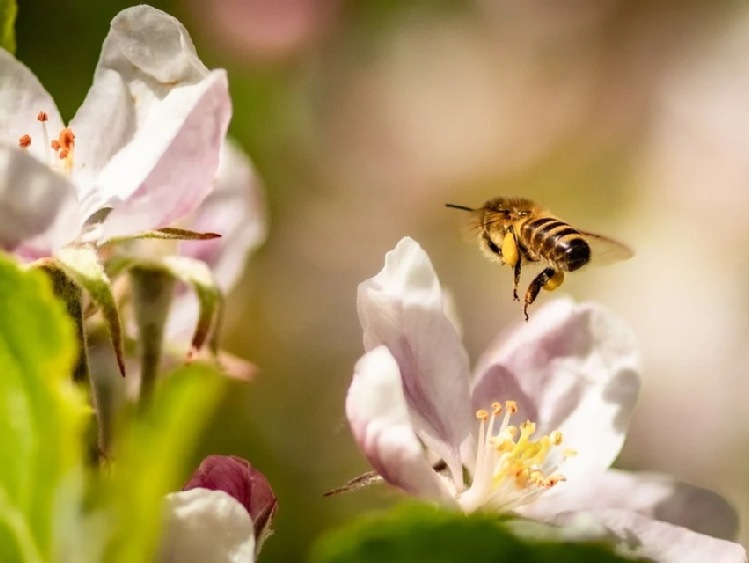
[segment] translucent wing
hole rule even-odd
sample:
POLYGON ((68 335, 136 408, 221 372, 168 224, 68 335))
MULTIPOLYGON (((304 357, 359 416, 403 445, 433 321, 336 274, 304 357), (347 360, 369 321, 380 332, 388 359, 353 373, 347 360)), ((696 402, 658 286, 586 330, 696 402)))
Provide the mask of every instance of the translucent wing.
POLYGON ((590 263, 596 265, 605 265, 628 259, 634 255, 634 251, 626 245, 613 239, 601 235, 580 231, 580 233, 588 243, 591 249, 591 259, 590 263))

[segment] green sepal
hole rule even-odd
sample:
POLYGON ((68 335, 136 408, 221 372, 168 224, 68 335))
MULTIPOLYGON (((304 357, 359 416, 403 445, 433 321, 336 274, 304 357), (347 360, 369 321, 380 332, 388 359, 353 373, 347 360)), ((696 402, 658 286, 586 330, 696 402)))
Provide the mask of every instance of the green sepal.
POLYGON ((199 240, 210 240, 222 237, 219 233, 205 232, 198 232, 186 229, 168 227, 159 229, 144 231, 136 234, 116 237, 111 238, 103 242, 100 246, 106 247, 140 240, 156 239, 157 240, 176 240, 180 241, 199 240))
MULTIPOLYGON (((217 321, 221 316, 221 309, 223 305, 223 295, 216 283, 212 272, 204 262, 192 258, 177 256, 167 256, 159 263, 175 277, 191 287, 195 291, 199 304, 199 316, 192 338, 191 345, 194 350, 200 350, 205 343, 213 326, 215 335, 217 321)), ((212 349, 218 348, 218 343, 214 341, 210 345, 212 349)))
POLYGON ((15 27, 15 23, 17 14, 17 4, 15 0, 0 0, 0 47, 14 55, 16 50, 15 27))
POLYGON ((53 293, 64 303, 68 316, 74 323, 77 346, 77 358, 73 375, 74 382, 83 383, 89 383, 89 367, 86 334, 84 328, 83 290, 78 284, 68 273, 67 269, 61 266, 55 259, 46 258, 33 263, 30 267, 38 269, 47 275, 52 284, 53 293))
POLYGON ((106 539, 106 553, 103 561, 110 563, 127 563, 153 560, 161 536, 164 496, 170 492, 181 490, 192 468, 187 466, 193 448, 211 413, 217 404, 222 392, 224 381, 214 369, 197 362, 178 369, 166 377, 148 404, 132 413, 132 418, 118 437, 110 479, 102 488, 100 510, 112 524, 112 535, 106 539))
POLYGON ((358 563, 407 562, 451 563, 455 561, 470 561, 474 563, 492 563, 498 561, 521 561, 529 563, 617 563, 633 561, 615 553, 612 546, 602 543, 537 540, 520 537, 512 533, 506 518, 489 514, 466 514, 444 510, 432 506, 407 504, 385 513, 364 516, 324 536, 315 544, 310 561, 314 563, 341 563, 354 561, 358 563))
POLYGON ((75 331, 62 302, 53 294, 50 283, 43 273, 32 269, 23 269, 0 252, 0 429, 0 552, 2 561, 43 562, 57 560, 56 537, 60 527, 73 518, 76 505, 65 502, 81 476, 82 430, 89 413, 82 396, 71 380, 76 354, 75 331))
POLYGON ((111 281, 99 260, 96 249, 89 245, 71 245, 61 249, 58 254, 59 262, 79 285, 84 288, 92 300, 101 311, 106 325, 108 329, 121 375, 125 377, 126 371, 123 347, 123 335, 119 312, 112 288, 111 281))

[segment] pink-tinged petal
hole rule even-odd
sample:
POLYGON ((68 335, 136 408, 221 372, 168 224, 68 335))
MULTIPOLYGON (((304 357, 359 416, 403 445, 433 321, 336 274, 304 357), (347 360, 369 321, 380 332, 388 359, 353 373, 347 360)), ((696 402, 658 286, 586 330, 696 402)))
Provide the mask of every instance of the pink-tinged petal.
POLYGON ((81 223, 69 223, 70 213, 75 211, 76 205, 73 186, 67 180, 21 149, 0 143, 0 248, 15 250, 23 259, 32 260, 45 256, 51 256, 57 246, 72 239, 81 223))
POLYGON ((0 106, 0 142, 16 147, 21 136, 30 135, 31 143, 27 151, 40 161, 47 162, 52 160, 52 150, 44 141, 42 125, 36 118, 41 110, 47 114, 46 126, 51 140, 57 137, 63 125, 59 112, 52 98, 30 70, 6 51, 0 48, 0 106))
POLYGON ((375 470, 388 482, 415 496, 437 501, 454 504, 453 499, 438 475, 427 462, 422 446, 413 430, 401 383, 401 378, 397 363, 385 346, 380 346, 366 354, 358 361, 346 399, 346 413, 354 437, 363 453, 375 470))
POLYGON ((164 538, 158 560, 164 563, 251 563, 255 561, 255 542, 252 519, 243 506, 226 492, 199 488, 192 490, 169 494, 166 498, 166 522, 164 538))
POLYGON ((521 510, 523 515, 539 519, 551 514, 579 510, 622 509, 640 514, 649 518, 688 528, 696 532, 727 540, 735 539, 738 529, 738 517, 736 512, 724 498, 713 491, 676 481, 670 476, 652 473, 637 473, 614 470, 609 470, 601 473, 588 475, 583 479, 570 483, 555 496, 543 496, 521 510))
POLYGON ((110 31, 104 41, 91 88, 71 123, 71 127, 76 134, 76 182, 92 187, 96 176, 119 150, 131 142, 136 132, 154 113, 158 115, 160 103, 174 88, 198 83, 207 76, 208 70, 198 58, 188 33, 178 20, 160 10, 144 5, 122 10, 112 21, 110 31))
POLYGON ((222 146, 214 189, 206 198, 190 219, 185 221, 185 227, 196 232, 212 232, 220 234, 220 238, 207 241, 188 241, 180 244, 180 255, 192 257, 203 261, 210 266, 220 288, 226 293, 236 284, 243 271, 247 256, 264 242, 267 230, 264 198, 257 175, 251 162, 235 142, 227 139, 222 146))
POLYGON ((358 291, 358 313, 363 330, 365 349, 371 350, 380 345, 385 345, 396 360, 402 377, 402 384, 409 410, 419 437, 447 463, 455 477, 463 473, 460 461, 460 445, 469 433, 472 413, 468 393, 469 366, 467 354, 460 341, 454 325, 444 313, 444 301, 439 282, 428 256, 414 240, 406 236, 386 256, 384 269, 374 277, 360 284, 358 291))
POLYGON ((248 512, 254 524, 255 536, 259 542, 270 534, 270 526, 278 505, 276 497, 268 481, 262 473, 245 460, 236 456, 211 455, 205 458, 183 488, 185 491, 200 488, 224 491, 240 503, 248 512))
POLYGON ((659 563, 703 563, 707 562, 734 563, 747 563, 747 554, 745 548, 736 543, 702 534, 672 524, 651 519, 640 514, 623 510, 599 510, 601 511, 570 512, 557 515, 548 521, 558 525, 578 525, 581 515, 603 525, 620 538, 620 546, 625 552, 650 559, 659 563))
MULTIPOLYGON (((265 205, 258 178, 249 160, 233 141, 227 140, 222 148, 215 187, 191 218, 185 222, 184 227, 199 232, 214 232, 220 234, 220 238, 204 241, 193 241, 180 243, 179 254, 204 261, 211 268, 218 286, 224 293, 228 293, 238 281, 243 271, 247 257, 265 240, 266 232, 265 205)), ((174 298, 166 331, 169 339, 175 341, 188 341, 198 318, 198 303, 193 293, 182 291, 174 298)))
POLYGON ((95 180, 94 190, 86 193, 82 205, 86 211, 92 213, 102 207, 113 207, 104 224, 103 238, 131 234, 168 225, 194 212, 213 187, 213 182, 217 168, 220 148, 225 136, 231 112, 226 73, 219 70, 212 72, 198 84, 173 89, 160 103, 152 115, 137 131, 132 141, 113 157, 95 180))
POLYGON ((565 447, 575 448, 579 453, 565 462, 563 472, 567 480, 548 494, 555 494, 586 473, 603 471, 614 461, 622 446, 639 390, 640 359, 634 336, 618 318, 593 304, 576 304, 562 299, 551 303, 531 314, 531 319, 502 339, 500 345, 492 347, 481 361, 472 396, 475 407, 493 400, 517 399, 523 411, 519 420, 526 415, 537 423, 537 434, 545 434, 557 429, 563 433, 565 447))

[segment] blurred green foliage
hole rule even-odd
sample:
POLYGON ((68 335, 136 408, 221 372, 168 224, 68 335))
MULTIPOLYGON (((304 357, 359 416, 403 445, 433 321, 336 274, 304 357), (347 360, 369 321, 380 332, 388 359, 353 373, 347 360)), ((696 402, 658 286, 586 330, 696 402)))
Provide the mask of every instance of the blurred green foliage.
POLYGON ((17 11, 17 5, 15 0, 0 0, 0 47, 11 53, 15 53, 16 44, 15 39, 15 22, 17 11))

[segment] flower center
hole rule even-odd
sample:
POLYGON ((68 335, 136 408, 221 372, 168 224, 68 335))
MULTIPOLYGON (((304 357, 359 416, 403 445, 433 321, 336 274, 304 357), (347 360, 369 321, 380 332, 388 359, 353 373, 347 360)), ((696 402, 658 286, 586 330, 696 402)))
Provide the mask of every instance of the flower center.
POLYGON ((510 424, 510 418, 519 410, 515 401, 507 401, 503 407, 499 402, 492 403, 490 412, 482 410, 477 411, 476 416, 480 422, 474 475, 471 485, 458 501, 465 512, 483 509, 499 512, 506 512, 533 501, 545 492, 566 479, 558 470, 566 458, 576 454, 575 450, 561 448, 563 437, 561 432, 555 431, 539 437, 534 437, 536 424, 528 420, 518 427, 510 424))
MULTIPOLYGON (((40 111, 37 115, 37 119, 41 124, 43 143, 43 147, 48 147, 52 149, 52 154, 48 150, 45 154, 45 159, 48 166, 53 169, 57 169, 68 175, 73 167, 73 162, 75 142, 75 136, 72 130, 66 127, 61 130, 57 138, 50 142, 46 124, 48 117, 44 111, 40 111), (63 162, 61 167, 53 165, 54 160, 53 153, 56 153, 57 160, 63 162)), ((19 147, 23 149, 30 148, 32 141, 32 137, 28 134, 24 134, 19 138, 18 143, 19 147)))

